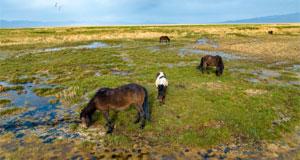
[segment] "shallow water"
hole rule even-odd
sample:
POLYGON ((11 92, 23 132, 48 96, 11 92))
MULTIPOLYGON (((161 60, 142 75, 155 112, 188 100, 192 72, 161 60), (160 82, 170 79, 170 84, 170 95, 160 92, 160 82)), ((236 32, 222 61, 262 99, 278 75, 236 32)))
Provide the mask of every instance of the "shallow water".
POLYGON ((82 45, 70 47, 64 47, 50 48, 39 50, 37 51, 40 52, 47 52, 58 51, 66 49, 85 49, 83 48, 88 49, 103 48, 109 47, 108 46, 108 45, 101 42, 93 42, 93 43, 86 45, 82 45))
POLYGON ((153 52, 159 52, 161 50, 159 48, 155 47, 145 47, 145 49, 149 49, 153 52))
POLYGON ((293 69, 296 70, 300 70, 300 65, 293 65, 293 69))
MULTIPOLYGON (((48 143, 58 138, 75 138, 79 136, 79 134, 71 132, 69 128, 70 123, 77 123, 79 122, 63 119, 66 114, 70 115, 74 115, 76 113, 70 109, 66 109, 62 107, 58 107, 62 103, 52 104, 48 101, 56 97, 43 97, 37 96, 34 92, 30 91, 34 88, 55 87, 58 85, 40 85, 29 83, 25 84, 18 84, 26 87, 20 92, 12 90, 6 92, 2 92, 2 96, 0 96, 0 100, 4 98, 13 100, 12 104, 7 105, 6 107, 18 106, 27 109, 26 111, 17 114, 0 117, 0 134, 3 134, 5 132, 10 132, 15 134, 16 138, 20 138, 26 135, 35 135, 39 137, 44 140, 44 143, 48 143)), ((0 82, 1 85, 10 86, 16 86, 5 82, 0 82)))
POLYGON ((288 63, 286 62, 276 62, 274 63, 266 65, 268 66, 268 67, 282 65, 288 63))
POLYGON ((229 59, 254 59, 252 58, 237 56, 233 55, 224 53, 224 52, 208 51, 196 49, 193 49, 183 48, 179 50, 179 53, 181 57, 184 57, 186 53, 197 53, 206 55, 210 55, 214 56, 218 55, 224 58, 229 59))
POLYGON ((3 60, 7 58, 15 58, 17 59, 21 56, 31 53, 35 53, 50 52, 59 51, 67 49, 88 49, 105 48, 119 48, 122 46, 110 46, 107 44, 100 42, 92 42, 91 44, 83 45, 68 47, 62 47, 48 48, 35 50, 27 51, 23 53, 20 55, 14 57, 10 56, 6 57, 6 58, 0 59, 1 60, 3 60))
POLYGON ((204 38, 197 40, 197 44, 200 45, 206 44, 210 46, 214 48, 220 48, 215 44, 208 44, 207 41, 207 40, 204 36, 204 38))

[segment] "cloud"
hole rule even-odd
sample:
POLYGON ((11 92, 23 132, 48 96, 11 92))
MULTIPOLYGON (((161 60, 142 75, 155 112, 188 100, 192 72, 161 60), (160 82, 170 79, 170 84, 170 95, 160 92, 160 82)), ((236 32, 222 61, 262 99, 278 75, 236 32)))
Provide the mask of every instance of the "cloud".
POLYGON ((250 18, 262 16, 299 12, 299 0, 263 0, 226 0, 228 1, 220 0, 157 0, 75 0, 2 0, 0 1, 1 11, 0 19, 15 20, 27 20, 50 21, 70 21, 91 22, 112 23, 116 24, 125 23, 130 24, 153 23, 211 23, 237 19, 250 18), (54 6, 56 2, 58 6, 62 6, 61 10, 54 6))

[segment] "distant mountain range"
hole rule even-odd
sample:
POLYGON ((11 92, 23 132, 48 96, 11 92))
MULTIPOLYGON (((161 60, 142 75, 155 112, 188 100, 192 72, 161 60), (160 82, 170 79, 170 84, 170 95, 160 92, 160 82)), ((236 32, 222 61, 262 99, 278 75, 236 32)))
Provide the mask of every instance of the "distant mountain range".
MULTIPOLYGON (((31 27, 42 27, 63 26, 70 26, 91 25, 102 25, 106 23, 95 22, 89 23, 85 22, 67 21, 35 21, 17 20, 13 21, 1 20, 0 18, 0 28, 10 28, 31 27)), ((262 17, 253 18, 249 19, 237 20, 233 20, 222 22, 220 23, 300 23, 300 13, 294 13, 290 14, 282 15, 277 15, 262 17)), ((129 23, 123 22, 124 24, 129 25, 131 24, 129 23)), ((152 24, 154 23, 144 22, 147 23, 152 24)), ((117 25, 115 24, 110 24, 113 25, 117 25)))
POLYGON ((253 18, 249 19, 237 20, 233 20, 222 22, 223 23, 300 23, 300 13, 291 13, 293 14, 277 15, 269 16, 253 18))

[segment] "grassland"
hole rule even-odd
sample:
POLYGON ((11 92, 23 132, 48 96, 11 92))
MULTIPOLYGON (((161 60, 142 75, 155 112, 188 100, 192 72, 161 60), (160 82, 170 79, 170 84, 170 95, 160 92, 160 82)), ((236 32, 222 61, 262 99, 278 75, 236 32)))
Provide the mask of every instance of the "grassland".
MULTIPOLYGON (((286 134, 293 133, 300 121, 300 96, 299 85, 273 85, 274 81, 287 84, 291 81, 299 81, 299 70, 295 70, 291 67, 300 64, 300 29, 299 24, 246 24, 244 25, 214 25, 150 26, 72 27, 44 28, 0 29, 0 50, 4 59, 0 62, 0 80, 18 79, 18 77, 25 76, 32 77, 38 75, 42 77, 53 77, 47 80, 46 84, 65 86, 65 89, 52 91, 45 95, 56 95, 64 105, 71 105, 83 103, 77 110, 78 112, 87 102, 86 97, 90 99, 98 89, 104 87, 115 87, 130 83, 137 83, 147 87, 149 94, 149 102, 153 123, 147 123, 145 129, 141 131, 133 123, 136 113, 134 108, 121 112, 110 112, 110 117, 115 119, 114 123, 116 127, 112 136, 98 136, 99 140, 105 139, 106 144, 110 146, 134 146, 137 139, 145 139, 162 148, 169 146, 175 147, 182 146, 193 148, 209 148, 228 143, 267 143, 282 140, 286 134), (200 61, 202 55, 191 53, 183 57, 179 55, 180 49, 186 47, 221 52, 248 57, 250 59, 224 59, 225 69, 223 77, 217 77, 213 74, 201 74, 196 68, 200 61), (154 84, 155 76, 158 71, 166 72, 169 82, 168 92, 165 106, 159 106, 156 100, 157 92, 154 84), (74 46, 88 44, 95 41, 101 41, 110 47, 91 49, 66 49, 52 52, 48 51, 35 52, 40 49, 65 46, 74 46), (252 70, 261 71, 265 70, 283 73, 278 77, 268 77, 258 83, 249 82, 246 78, 256 78, 260 75, 251 74, 252 70), (172 42, 168 45, 157 43, 160 35, 169 35, 172 42), (195 42, 204 37, 208 39, 208 43, 216 43, 219 48, 214 48, 208 45, 200 45, 195 42), (235 68, 242 68, 246 72, 230 71, 235 68), (274 30, 274 35, 268 35, 267 30, 274 30), (270 65, 276 62, 285 62, 280 65, 270 65), (115 71, 129 73, 123 76, 115 71), (96 77, 95 72, 101 75, 96 77)), ((103 128, 106 122, 100 113, 96 113, 93 118, 95 122, 91 128, 103 128)), ((84 130, 72 124, 72 130, 84 130)), ((85 129, 84 132, 94 132, 85 129)))

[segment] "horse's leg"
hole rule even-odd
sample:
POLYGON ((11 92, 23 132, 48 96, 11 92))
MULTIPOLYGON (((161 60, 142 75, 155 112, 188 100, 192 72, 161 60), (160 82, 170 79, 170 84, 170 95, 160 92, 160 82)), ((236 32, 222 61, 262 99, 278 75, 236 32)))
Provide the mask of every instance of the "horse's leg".
POLYGON ((142 117, 142 122, 140 128, 138 129, 143 129, 145 125, 145 121, 146 117, 145 113, 142 107, 142 104, 137 103, 135 104, 136 108, 140 114, 141 119, 142 117))
POLYGON ((137 114, 137 118, 134 122, 134 124, 136 124, 140 122, 140 117, 141 119, 140 114, 138 110, 137 114))
POLYGON ((216 76, 219 76, 218 71, 218 67, 216 67, 216 71, 215 72, 216 76))
POLYGON ((165 103, 165 101, 167 88, 165 85, 164 91, 163 102, 164 105, 165 103))
POLYGON ((203 69, 204 67, 207 73, 208 75, 209 73, 209 71, 207 67, 208 65, 205 63, 204 62, 203 69))
POLYGON ((104 118, 105 116, 106 121, 106 125, 108 128, 107 132, 106 133, 106 134, 110 134, 112 131, 112 129, 109 119, 108 115, 109 117, 109 111, 108 110, 106 111, 102 111, 104 118))

